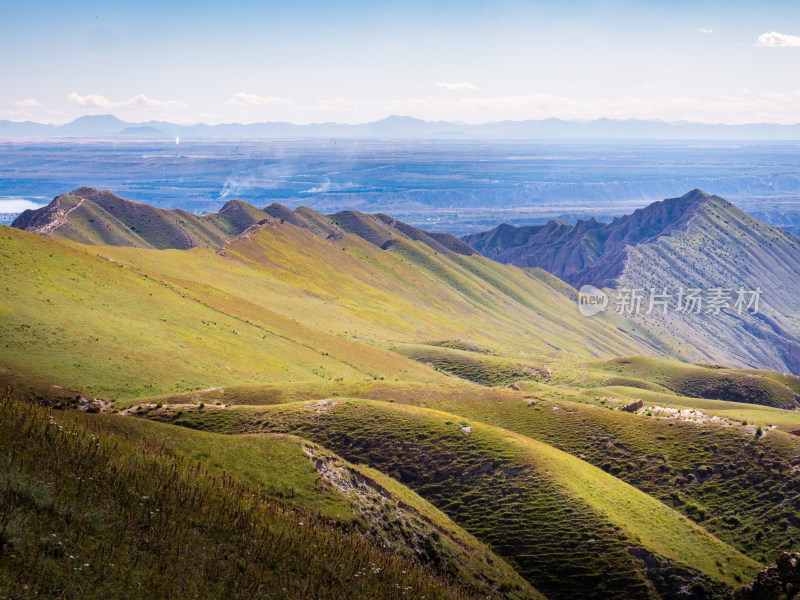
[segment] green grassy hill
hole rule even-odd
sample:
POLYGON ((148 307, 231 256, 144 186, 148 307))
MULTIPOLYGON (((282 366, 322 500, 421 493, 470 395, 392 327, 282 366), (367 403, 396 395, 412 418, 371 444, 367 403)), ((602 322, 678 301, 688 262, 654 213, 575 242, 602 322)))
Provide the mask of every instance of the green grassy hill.
MULTIPOLYGON (((444 385, 408 384, 378 381, 315 387, 309 384, 289 384, 235 388, 146 400, 180 405, 221 402, 252 406, 345 397, 357 397, 436 409, 459 415, 453 422, 464 420, 493 424, 559 448, 594 465, 670 505, 744 553, 761 562, 771 561, 779 551, 796 548, 796 528, 800 523, 800 510, 795 491, 798 485, 796 468, 800 461, 800 439, 779 430, 800 430, 800 416, 797 412, 750 404, 684 397, 668 393, 621 387, 578 387, 531 382, 517 385, 521 390, 480 388, 463 382, 444 385), (693 421, 646 415, 650 405, 703 411, 706 416, 693 421), (646 407, 637 414, 623 412, 618 409, 635 400, 643 400, 646 407), (710 420, 711 415, 723 417, 723 423, 710 420)), ((227 411, 215 412, 223 428, 232 427, 227 411)), ((567 378, 561 372, 564 367, 553 365, 552 379, 567 378)), ((185 418, 195 415, 190 409, 185 418)))
POLYGON ((444 377, 431 368, 393 351, 397 344, 465 338, 502 348, 513 359, 531 360, 557 351, 598 358, 646 351, 648 345, 601 320, 583 319, 566 296, 519 269, 453 253, 443 254, 422 243, 403 239, 397 250, 384 250, 350 233, 329 241, 307 230, 278 220, 252 227, 215 253, 202 248, 160 251, 126 247, 84 245, 42 237, 13 228, 0 228, 0 289, 7 291, 0 302, 0 366, 22 377, 35 377, 111 400, 236 384, 281 381, 391 378, 408 381, 438 381, 444 377))
MULTIPOLYGON (((300 492, 311 492, 312 463, 303 457, 297 442, 279 438, 214 440, 116 420, 100 421, 91 415, 56 417, 4 394, 0 400, 0 450, 5 458, 0 465, 0 595, 10 598, 282 598, 480 598, 501 596, 485 581, 475 581, 471 590, 399 553, 379 549, 353 527, 336 525, 329 513, 347 509, 342 498, 322 492, 340 506, 328 505, 328 516, 293 508, 264 495, 256 484, 272 484, 275 461, 289 469, 280 477, 297 484, 300 492), (205 461, 197 452, 215 452, 205 461), (248 481, 253 472, 257 481, 248 481)), ((493 559, 490 553, 450 523, 447 533, 466 545, 449 544, 450 556, 463 557, 465 569, 493 559)), ((513 597, 540 598, 525 582, 517 583, 507 567, 482 563, 487 573, 506 577, 499 582, 513 597)))
POLYGON ((104 434, 144 440, 161 447, 164 452, 201 465, 202 469, 217 475, 231 477, 264 495, 281 503, 328 519, 338 527, 358 531, 376 547, 417 563, 419 567, 430 567, 446 581, 456 581, 472 593, 509 598, 538 598, 542 597, 505 562, 429 503, 396 481, 375 470, 349 463, 318 445, 291 435, 248 435, 230 436, 164 425, 157 422, 105 414, 90 418, 78 416, 78 422, 100 428, 104 434))
POLYGON ((652 597, 676 586, 701 586, 713 597, 723 597, 726 588, 754 574, 758 565, 654 499, 581 460, 539 442, 451 414, 392 403, 345 399, 306 403, 277 404, 261 407, 181 409, 177 407, 146 410, 147 416, 185 426, 236 434, 252 432, 296 432, 342 454, 351 461, 363 462, 405 483, 497 552, 548 597, 652 597))
POLYGON ((645 386, 649 383, 681 395, 699 398, 751 403, 780 408, 795 409, 800 396, 796 391, 796 377, 765 371, 728 369, 724 367, 709 368, 699 365, 690 365, 674 361, 638 356, 634 357, 613 359, 596 366, 607 373, 618 373, 626 377, 612 377, 606 382, 611 385, 645 386))

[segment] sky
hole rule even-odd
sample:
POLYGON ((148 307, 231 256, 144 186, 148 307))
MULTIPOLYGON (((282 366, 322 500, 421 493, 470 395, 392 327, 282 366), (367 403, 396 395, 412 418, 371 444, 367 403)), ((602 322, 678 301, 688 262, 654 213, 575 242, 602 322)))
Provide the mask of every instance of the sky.
POLYGON ((131 122, 163 120, 179 123, 261 122, 265 121, 362 123, 394 115, 472 123, 557 117, 565 119, 633 118, 720 123, 800 123, 800 1, 566 1, 558 2, 469 0, 451 1, 367 1, 173 0, 169 1, 0 0, 0 119, 63 123, 86 114, 112 114, 131 122))

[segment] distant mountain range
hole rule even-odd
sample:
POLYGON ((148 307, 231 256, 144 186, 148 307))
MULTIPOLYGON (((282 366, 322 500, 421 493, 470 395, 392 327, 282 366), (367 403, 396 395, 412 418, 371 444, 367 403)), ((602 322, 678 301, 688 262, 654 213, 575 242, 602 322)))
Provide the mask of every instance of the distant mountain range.
POLYGON ((629 318, 646 326, 687 360, 755 364, 800 373, 800 301, 800 238, 750 216, 722 198, 695 189, 683 196, 654 203, 607 224, 594 221, 580 221, 575 225, 554 221, 542 226, 516 227, 504 224, 484 233, 464 236, 463 240, 488 258, 523 267, 540 267, 559 277, 578 289, 587 284, 607 289, 614 302, 629 290, 642 290, 641 311, 629 318), (674 311, 679 291, 697 288, 706 296, 715 289, 726 289, 733 306, 739 289, 762 290, 758 312, 709 314, 707 304, 696 311, 674 311), (667 313, 660 304, 647 313, 651 289, 670 294, 667 313))
POLYGON ((644 120, 616 120, 608 119, 586 120, 564 120, 554 118, 539 120, 505 121, 480 124, 471 124, 443 121, 429 121, 403 116, 392 116, 374 122, 359 124, 325 123, 303 125, 281 122, 180 125, 163 121, 129 123, 110 115, 86 115, 64 125, 43 124, 29 121, 20 122, 0 120, 0 137, 11 138, 41 137, 74 138, 100 138, 113 137, 146 139, 175 137, 188 138, 353 138, 402 139, 613 139, 782 140, 800 140, 800 124, 787 125, 762 123, 732 125, 644 120))

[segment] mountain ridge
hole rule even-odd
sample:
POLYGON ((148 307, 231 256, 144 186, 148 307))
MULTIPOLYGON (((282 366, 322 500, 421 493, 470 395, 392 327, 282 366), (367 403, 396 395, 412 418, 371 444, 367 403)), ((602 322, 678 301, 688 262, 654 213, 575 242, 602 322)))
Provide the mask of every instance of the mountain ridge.
POLYGON ((49 237, 61 237, 82 243, 162 249, 189 249, 198 246, 216 250, 223 248, 240 235, 250 236, 252 228, 276 219, 310 231, 324 238, 337 239, 345 232, 354 234, 382 248, 398 239, 421 242, 443 254, 455 253, 470 256, 478 252, 451 234, 427 232, 380 213, 373 215, 351 210, 325 215, 303 206, 294 211, 275 201, 262 210, 242 200, 230 199, 216 212, 198 216, 179 209, 164 209, 124 199, 109 191, 83 187, 66 194, 58 195, 47 205, 39 209, 23 211, 10 226, 49 237))
POLYGON ((800 333, 797 296, 800 291, 800 238, 750 216, 722 198, 694 190, 681 197, 658 202, 606 224, 581 220, 574 226, 557 222, 525 228, 501 226, 487 232, 465 236, 463 240, 487 257, 519 266, 542 268, 577 288, 587 284, 606 289, 612 301, 621 302, 622 295, 638 289, 643 296, 641 310, 624 316, 650 327, 656 337, 671 341, 675 348, 693 347, 683 360, 753 366, 757 364, 797 374, 800 370, 800 333), (760 310, 736 315, 726 313, 709 316, 707 304, 687 312, 686 307, 645 312, 652 289, 667 293, 676 308, 678 292, 696 288, 705 294, 716 289, 726 293, 732 305, 739 290, 757 292, 762 299, 760 310))
POLYGON ((187 249, 195 247, 218 248, 228 241, 268 215, 254 206, 239 200, 230 200, 217 212, 198 216, 179 209, 164 209, 122 198, 109 191, 83 187, 69 193, 56 196, 51 203, 39 209, 23 211, 10 226, 50 237, 61 237, 82 243, 162 249, 187 249))
POLYGON ((442 121, 428 121, 408 116, 391 115, 376 121, 354 124, 329 122, 305 124, 282 122, 235 123, 182 125, 163 121, 126 122, 112 115, 85 115, 65 124, 59 125, 25 121, 0 120, 0 137, 129 137, 154 138, 174 137, 191 138, 281 138, 286 137, 319 138, 458 139, 470 138, 527 139, 758 139, 800 140, 800 124, 749 123, 732 125, 635 119, 620 120, 603 118, 591 120, 567 120, 556 118, 513 121, 509 120, 476 124, 442 121))
POLYGON ((602 223, 594 219, 580 220, 574 225, 561 221, 551 221, 543 225, 517 227, 503 223, 488 232, 464 235, 461 239, 489 258, 523 267, 539 267, 574 285, 588 283, 602 286, 604 282, 598 280, 598 263, 612 264, 599 269, 600 273, 616 272, 625 264, 612 258, 626 246, 649 242, 684 226, 700 205, 712 197, 703 191, 695 189, 680 197, 655 202, 628 215, 614 218, 611 223, 602 223))

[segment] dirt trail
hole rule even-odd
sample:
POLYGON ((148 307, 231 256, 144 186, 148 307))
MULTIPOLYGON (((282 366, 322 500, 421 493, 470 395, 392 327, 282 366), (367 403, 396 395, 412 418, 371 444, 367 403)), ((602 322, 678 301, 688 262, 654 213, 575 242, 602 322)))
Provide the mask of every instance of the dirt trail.
POLYGON ((64 209, 62 204, 59 201, 58 208, 55 210, 53 219, 43 226, 34 229, 32 232, 44 236, 46 236, 66 222, 66 217, 73 211, 82 205, 85 199, 81 198, 80 201, 69 209, 64 209))

